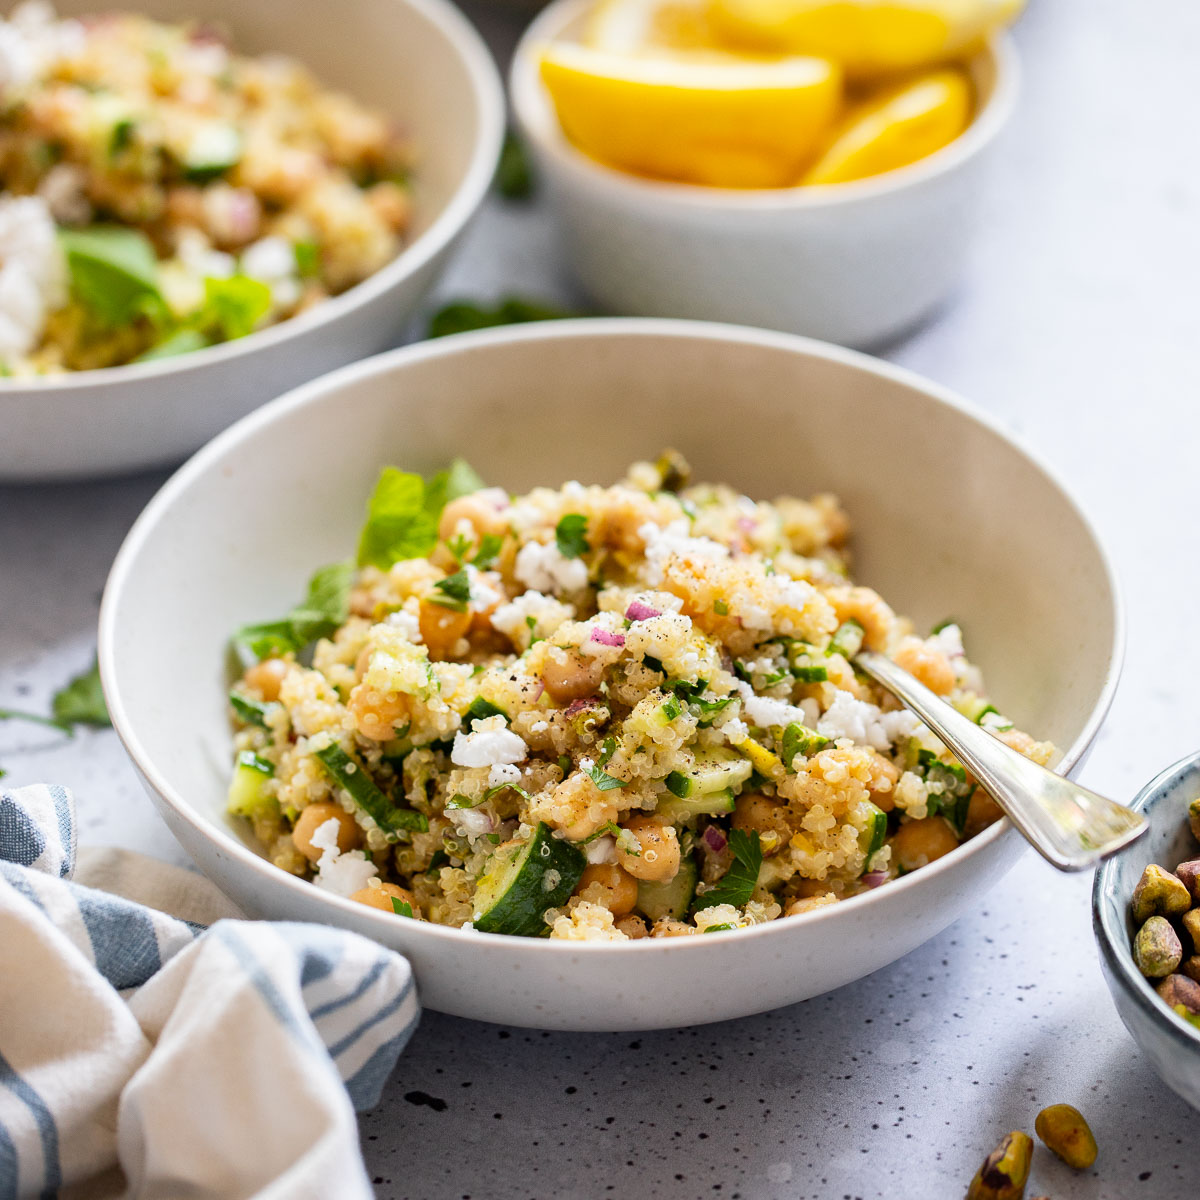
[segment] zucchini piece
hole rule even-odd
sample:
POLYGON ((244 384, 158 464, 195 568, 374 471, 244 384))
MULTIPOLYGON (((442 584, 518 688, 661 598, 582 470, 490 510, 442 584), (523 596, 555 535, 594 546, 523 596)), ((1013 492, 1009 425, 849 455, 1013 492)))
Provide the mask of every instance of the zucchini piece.
POLYGON ((865 637, 865 630, 861 623, 855 619, 851 618, 840 625, 833 635, 826 650, 827 655, 840 654, 849 660, 859 653, 862 648, 865 637))
POLYGON ((799 723, 791 723, 785 729, 782 736, 782 756, 785 769, 791 773, 793 761, 798 754, 803 754, 806 758, 818 752, 830 744, 830 740, 804 725, 799 723))
POLYGON ((267 702, 257 701, 233 689, 229 695, 230 704, 239 720, 246 724, 267 728, 266 714, 269 706, 267 702))
POLYGON ((278 812, 278 803, 275 797, 267 794, 266 783, 275 775, 272 764, 249 751, 243 751, 238 756, 229 787, 227 809, 230 814, 256 820, 272 815, 272 809, 278 812))
POLYGON ((511 723, 508 713, 504 710, 480 696, 476 696, 462 715, 462 724, 464 729, 469 730, 473 721, 486 719, 490 717, 498 715, 503 717, 506 723, 511 723))
POLYGON ((371 817, 380 828, 389 833, 395 833, 402 830, 424 832, 428 830, 428 821, 425 815, 413 809, 394 806, 387 796, 377 786, 363 767, 334 742, 321 749, 313 752, 333 781, 348 792, 356 805, 371 817))
POLYGON ((972 695, 970 699, 961 699, 955 702, 954 706, 960 713, 977 724, 981 722, 984 716, 991 712, 998 715, 998 710, 984 698, 972 695))
POLYGON ((698 877, 698 868, 694 858, 689 856, 682 859, 679 870, 672 879, 664 882, 639 881, 637 887, 637 908, 651 923, 665 916, 681 920, 685 918, 692 904, 698 877))
POLYGON ((191 182, 202 183, 216 178, 233 168, 242 158, 242 138, 236 127, 222 122, 209 122, 198 128, 188 144, 182 163, 184 175, 191 182))
POLYGON ((749 760, 731 751, 718 749, 696 756, 695 764, 688 772, 672 771, 666 778, 666 786, 671 793, 681 799, 722 792, 735 788, 740 788, 750 777, 753 767, 749 760))
POLYGON ((701 793, 685 798, 676 798, 660 801, 655 810, 656 815, 662 816, 673 823, 685 821, 694 816, 703 815, 717 816, 732 813, 736 806, 734 791, 730 787, 721 791, 701 793))
POLYGON ((869 801, 862 801, 868 810, 868 819, 859 837, 859 844, 865 855, 863 873, 867 871, 870 858, 885 845, 888 825, 887 814, 869 801))
POLYGON ((483 932, 527 936, 540 936, 549 933, 543 917, 547 909, 560 906, 572 895, 586 865, 586 856, 572 843, 553 836, 546 822, 540 822, 528 843, 500 848, 493 857, 488 869, 476 885, 473 915, 474 928, 483 932))

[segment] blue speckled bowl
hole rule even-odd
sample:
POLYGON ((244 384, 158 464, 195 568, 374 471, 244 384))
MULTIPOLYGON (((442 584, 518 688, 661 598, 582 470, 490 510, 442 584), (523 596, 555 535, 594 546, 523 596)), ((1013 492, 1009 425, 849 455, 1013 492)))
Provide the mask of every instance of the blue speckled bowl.
POLYGON ((1171 869, 1180 862, 1198 856, 1197 845, 1189 830, 1186 815, 1188 803, 1200 794, 1200 751, 1165 769, 1140 792, 1130 807, 1147 815, 1151 831, 1128 849, 1103 864, 1096 873, 1093 891, 1093 922, 1103 973, 1123 1022, 1165 1083, 1194 1107, 1200 1110, 1200 1031, 1166 1007, 1135 966, 1130 948, 1134 930, 1129 910, 1132 893, 1145 867, 1152 862, 1171 869))

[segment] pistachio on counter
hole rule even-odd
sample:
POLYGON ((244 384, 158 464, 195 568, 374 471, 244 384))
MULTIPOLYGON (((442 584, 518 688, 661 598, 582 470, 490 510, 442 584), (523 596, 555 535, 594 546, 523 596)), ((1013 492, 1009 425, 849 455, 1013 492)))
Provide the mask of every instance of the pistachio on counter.
POLYGON ((1178 935, 1168 920, 1162 916, 1151 916, 1141 927, 1135 937, 1133 947, 1134 960, 1141 973, 1148 978, 1156 979, 1171 975, 1180 964, 1182 957, 1182 944, 1178 935))
POLYGON ((1006 1135, 992 1152, 985 1158, 968 1189, 967 1200, 1022 1200, 1029 1174, 1033 1146, 1032 1139, 1022 1131, 1013 1131, 1006 1135))
POLYGON ((1133 893, 1131 904, 1134 923, 1140 927, 1151 917, 1172 917, 1181 915, 1192 906, 1192 893, 1182 880, 1156 864, 1150 864, 1145 869, 1133 893))
POLYGON ((1086 1170, 1094 1164, 1098 1151, 1096 1141, 1086 1120, 1076 1108, 1067 1104, 1055 1104, 1043 1109, 1037 1116, 1035 1123, 1035 1133, 1053 1153, 1068 1165, 1078 1170, 1086 1170))

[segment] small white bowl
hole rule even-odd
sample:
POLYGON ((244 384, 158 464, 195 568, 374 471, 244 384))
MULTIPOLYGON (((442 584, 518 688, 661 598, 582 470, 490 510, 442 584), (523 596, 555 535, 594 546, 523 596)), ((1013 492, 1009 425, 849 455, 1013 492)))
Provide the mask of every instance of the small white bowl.
POLYGON ((372 936, 409 956, 426 1006, 459 1015, 526 1026, 583 1030, 657 1028, 732 1018, 805 999, 869 974, 932 937, 981 896, 1019 856, 1025 844, 1004 820, 932 865, 883 888, 801 917, 725 934, 588 945, 486 934, 403 920, 332 895, 271 866, 224 813, 232 757, 225 668, 229 632, 248 620, 268 619, 294 605, 314 567, 344 558, 356 543, 364 502, 384 464, 429 472, 461 454, 491 483, 516 491, 572 479, 609 483, 630 464, 674 444, 692 463, 698 480, 723 480, 757 497, 836 491, 852 514, 856 574, 924 628, 955 615, 1002 711, 1062 748, 1061 770, 1076 766, 1098 729, 1116 685, 1123 634, 1111 569, 1092 529, 1052 475, 993 424, 941 389, 895 367, 790 335, 696 323, 617 319, 513 327, 422 343, 346 368, 263 407, 205 447, 166 484, 136 523, 116 559, 102 605, 98 658, 114 726, 168 825, 205 872, 251 915, 332 923, 372 936))
POLYGON ((979 202, 993 143, 1013 111, 1019 82, 1015 50, 1009 38, 999 37, 969 63, 979 100, 973 123, 955 142, 917 163, 867 180, 828 186, 743 190, 654 181, 606 166, 580 151, 566 138, 539 74, 539 54, 548 42, 576 38, 592 0, 557 0, 534 21, 515 50, 509 85, 515 114, 547 191, 566 256, 586 291, 604 308, 619 313, 726 321, 804 334, 850 346, 873 347, 912 328, 944 300, 958 280, 978 217, 979 202))
MULTIPOLYGON (((445 265, 449 254, 486 195, 498 158, 504 127, 503 87, 491 56, 472 26, 449 0, 339 0, 335 10, 319 0, 250 4, 221 0, 147 0, 137 11, 167 21, 201 20, 229 30, 238 52, 288 54, 310 68, 321 81, 383 111, 410 133, 419 158, 414 180, 415 225, 408 245, 395 260, 354 288, 297 317, 244 338, 176 358, 30 381, 0 381, 0 483, 92 477, 174 464, 257 405, 326 371, 396 344, 405 322, 445 265)), ((105 7, 96 0, 57 0, 60 15, 86 14, 105 7)))

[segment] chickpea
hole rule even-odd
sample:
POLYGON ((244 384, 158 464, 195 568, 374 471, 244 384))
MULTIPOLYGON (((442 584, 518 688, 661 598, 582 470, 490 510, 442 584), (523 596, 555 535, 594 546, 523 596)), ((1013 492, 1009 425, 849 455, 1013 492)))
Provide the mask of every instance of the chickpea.
POLYGON ((863 624, 867 649, 881 651, 886 648, 895 618, 890 606, 872 589, 859 586, 831 588, 827 597, 833 605, 839 623, 854 619, 863 624))
POLYGON ((774 854, 788 845, 792 835, 792 830, 787 818, 787 808, 781 801, 756 793, 739 795, 731 822, 732 828, 746 832, 757 831, 760 835, 761 845, 764 855, 774 854))
POLYGON ((1003 816, 1003 810, 980 786, 971 795, 964 824, 964 840, 974 837, 1003 816))
POLYGON ((281 684, 289 669, 288 661, 278 658, 267 658, 251 667, 245 672, 244 681, 247 685, 257 690, 264 701, 273 702, 279 699, 281 684))
POLYGON ((569 651, 559 647, 551 647, 546 655, 542 669, 542 678, 547 692, 556 703, 564 704, 593 695, 597 692, 604 672, 604 663, 598 659, 585 657, 577 651, 569 651))
POLYGON ((947 821, 938 815, 908 822, 901 825, 891 840, 894 860, 906 871, 912 871, 928 864, 950 852, 958 846, 958 839, 947 821))
POLYGON ((431 660, 443 660, 453 657, 456 644, 466 635, 471 623, 470 611, 460 611, 429 600, 422 600, 419 609, 419 627, 422 638, 427 647, 431 660))
POLYGON ((324 852, 312 843, 312 836, 320 826, 332 819, 338 821, 337 849, 343 853, 356 847, 360 840, 360 830, 353 817, 338 805, 330 802, 321 802, 308 805, 299 815, 292 830, 292 840, 297 849, 312 862, 316 862, 324 852))
POLYGON ((640 917, 634 914, 628 914, 615 921, 615 927, 629 938, 634 940, 647 937, 649 933, 645 921, 640 917))
POLYGON ((383 692, 378 689, 360 684, 352 692, 347 706, 354 719, 357 730, 364 737, 375 741, 384 742, 392 738, 396 726, 407 722, 411 715, 411 699, 407 694, 396 692, 383 692))
POLYGON ((994 735, 1006 745, 1024 755, 1029 756, 1035 745, 1035 740, 1029 734, 1015 728, 1010 730, 997 731, 994 735))
POLYGON ((439 520, 438 535, 440 540, 447 541, 456 536, 460 523, 466 521, 473 529, 477 538, 487 534, 502 536, 508 531, 507 522, 502 511, 483 494, 477 492, 454 499, 445 505, 439 520))
POLYGON ((633 854, 627 852, 621 845, 621 838, 617 842, 617 852, 620 864, 632 877, 650 882, 662 882, 672 879, 678 873, 681 854, 677 835, 673 827, 651 816, 636 816, 626 821, 624 828, 634 835, 639 844, 640 852, 633 854))
POLYGON ((790 904, 785 911, 784 916, 797 916, 837 902, 837 897, 831 892, 826 892, 809 897, 804 897, 797 899, 790 904))
POLYGON ((607 908, 616 919, 631 913, 637 902, 637 880, 618 864, 602 864, 587 865, 581 876, 575 894, 607 908))
POLYGON ((952 691, 956 682, 956 676, 947 656, 940 651, 931 649, 913 639, 901 645, 894 654, 894 661, 914 676, 927 687, 939 695, 945 695, 952 691))
POLYGON ((386 882, 376 886, 367 886, 348 897, 353 901, 391 913, 395 912, 392 902, 393 898, 400 902, 409 904, 414 918, 421 919, 417 902, 412 892, 394 883, 386 882))
POLYGON ((900 777, 899 768, 891 761, 876 752, 873 756, 870 779, 867 785, 870 800, 885 813, 894 809, 894 789, 900 777))

